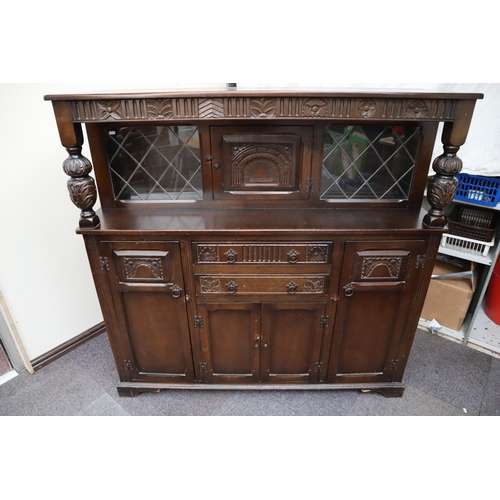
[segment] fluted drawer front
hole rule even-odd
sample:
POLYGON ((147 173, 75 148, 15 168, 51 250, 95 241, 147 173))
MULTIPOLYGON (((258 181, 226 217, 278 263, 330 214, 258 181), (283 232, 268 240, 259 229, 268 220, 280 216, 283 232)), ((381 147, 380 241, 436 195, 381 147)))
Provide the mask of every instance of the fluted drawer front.
POLYGON ((328 290, 328 275, 309 275, 311 276, 297 275, 257 276, 239 275, 230 275, 218 276, 196 275, 197 294, 204 296, 219 294, 230 295, 261 294, 282 294, 286 295, 307 294, 311 294, 315 295, 326 294, 328 290))
POLYGON ((333 246, 332 242, 294 243, 257 243, 253 242, 245 243, 193 243, 193 256, 195 264, 295 264, 299 263, 320 264, 330 264, 333 246))

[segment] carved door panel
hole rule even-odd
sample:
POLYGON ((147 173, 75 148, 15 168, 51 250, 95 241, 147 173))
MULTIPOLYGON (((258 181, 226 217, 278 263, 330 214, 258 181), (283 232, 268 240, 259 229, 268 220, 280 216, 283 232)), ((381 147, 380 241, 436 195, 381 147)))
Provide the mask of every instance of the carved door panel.
POLYGON ((246 383, 258 382, 260 378, 260 304, 248 303, 213 303, 211 304, 198 304, 198 314, 197 325, 200 336, 204 360, 200 365, 200 378, 204 381, 216 383, 246 383))
POLYGON ((172 382, 194 382, 194 375, 179 247, 179 242, 102 242, 101 246, 102 256, 101 263, 109 278, 109 283, 119 326, 119 336, 129 357, 123 361, 129 381, 172 382))
POLYGON ((320 359, 321 344, 324 330, 327 325, 327 319, 325 315, 326 304, 322 303, 263 303, 262 308, 261 331, 262 332, 261 361, 262 366, 261 373, 263 382, 318 382, 321 370, 320 359))
POLYGON ((391 381, 398 364, 398 347, 406 326, 406 319, 411 309, 415 289, 420 277, 421 269, 421 257, 426 251, 425 241, 394 241, 392 242, 346 242, 338 306, 334 330, 331 359, 328 374, 328 381, 332 383, 383 382, 391 381))
POLYGON ((214 193, 214 199, 247 199, 264 200, 291 199, 308 199, 312 186, 310 177, 313 133, 313 127, 295 126, 246 126, 242 127, 211 127, 211 134, 214 193))

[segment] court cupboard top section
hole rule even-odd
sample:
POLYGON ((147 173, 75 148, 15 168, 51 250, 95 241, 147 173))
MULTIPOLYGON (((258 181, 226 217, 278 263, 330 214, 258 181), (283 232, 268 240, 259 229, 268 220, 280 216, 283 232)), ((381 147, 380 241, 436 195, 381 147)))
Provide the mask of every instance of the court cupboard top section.
POLYGON ((455 176, 463 166, 457 152, 466 140, 476 101, 482 94, 415 92, 340 92, 299 90, 283 91, 229 89, 225 91, 188 91, 182 92, 67 95, 49 95, 44 99, 52 101, 61 141, 69 154, 62 168, 71 179, 68 185, 72 201, 81 209, 80 227, 98 227, 99 219, 93 210, 98 191, 103 210, 185 207, 214 208, 347 208, 375 207, 420 210, 426 186, 431 209, 423 221, 425 228, 445 227, 444 208, 453 198, 457 184, 455 176), (439 123, 444 123, 442 138, 444 152, 432 164, 437 175, 428 183, 428 174, 439 123), (93 163, 81 155, 83 141, 82 124, 86 127, 93 163), (95 167, 97 185, 90 175, 95 167))

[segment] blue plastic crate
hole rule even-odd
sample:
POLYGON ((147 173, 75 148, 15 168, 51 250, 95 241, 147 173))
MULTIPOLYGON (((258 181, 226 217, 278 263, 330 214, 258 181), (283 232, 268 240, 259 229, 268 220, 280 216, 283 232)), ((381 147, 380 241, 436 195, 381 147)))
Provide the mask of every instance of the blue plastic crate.
POLYGON ((468 202, 484 206, 495 207, 500 201, 500 178, 478 176, 466 174, 458 174, 457 177, 459 184, 454 199, 468 202))

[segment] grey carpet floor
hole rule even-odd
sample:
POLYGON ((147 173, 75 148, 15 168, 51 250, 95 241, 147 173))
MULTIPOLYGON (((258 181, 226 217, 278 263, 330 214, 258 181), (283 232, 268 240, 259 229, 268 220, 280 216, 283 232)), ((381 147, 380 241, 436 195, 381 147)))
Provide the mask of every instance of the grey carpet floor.
POLYGON ((90 341, 32 375, 25 371, 15 378, 0 386, 0 415, 27 416, 472 416, 500 416, 500 360, 443 338, 418 330, 405 374, 406 389, 402 398, 388 399, 377 393, 362 393, 358 391, 195 391, 163 391, 159 393, 144 393, 135 398, 119 398, 116 389, 118 379, 107 335, 102 335, 90 341))

